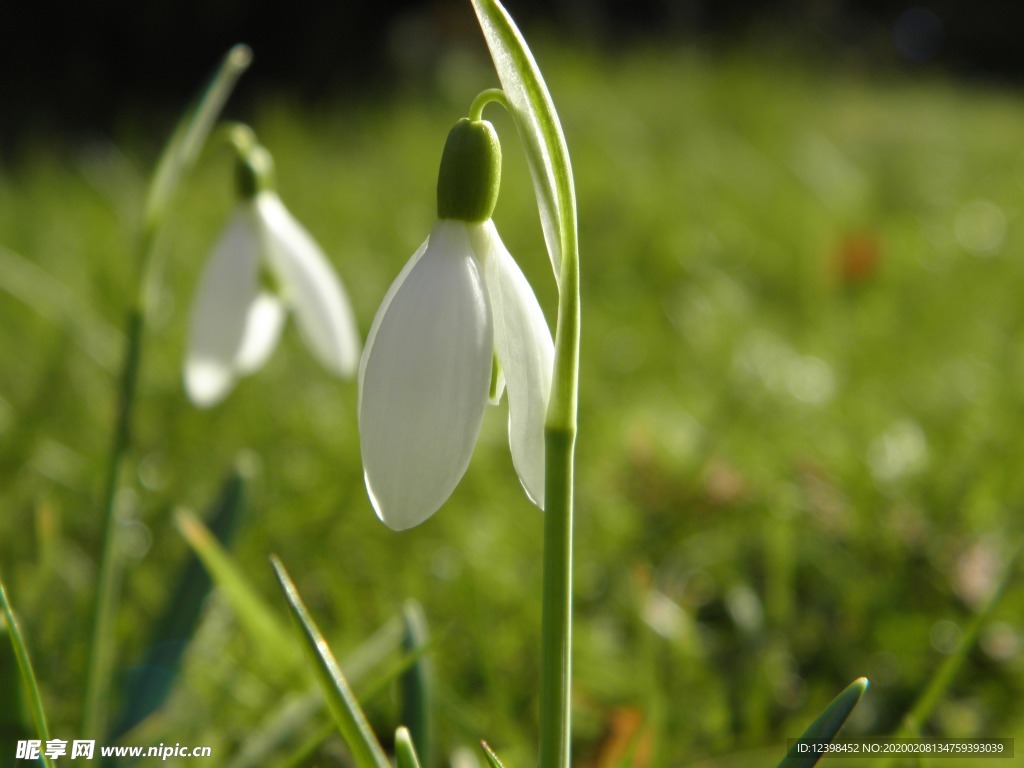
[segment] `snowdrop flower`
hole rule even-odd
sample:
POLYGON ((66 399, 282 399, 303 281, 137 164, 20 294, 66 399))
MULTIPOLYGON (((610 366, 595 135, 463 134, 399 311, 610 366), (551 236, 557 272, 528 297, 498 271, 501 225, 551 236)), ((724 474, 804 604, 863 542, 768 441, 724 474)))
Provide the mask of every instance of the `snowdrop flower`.
POLYGON ((360 347, 352 310, 344 288, 321 250, 302 226, 289 213, 274 190, 270 154, 260 146, 239 149, 238 182, 240 200, 202 274, 193 308, 184 371, 185 388, 191 401, 200 408, 215 405, 227 395, 238 377, 252 373, 266 362, 278 341, 288 309, 294 314, 300 334, 315 358, 331 372, 347 378, 356 372, 360 347))
POLYGON ((490 217, 497 199, 501 158, 497 135, 488 121, 462 119, 452 130, 445 145, 438 180, 438 217, 430 234, 390 287, 373 321, 359 368, 359 421, 365 482, 377 515, 395 531, 413 527, 432 515, 448 498, 468 467, 489 398, 495 403, 506 388, 509 401, 509 438, 514 467, 530 500, 544 508, 544 423, 552 378, 553 344, 545 318, 528 282, 501 241, 490 217))

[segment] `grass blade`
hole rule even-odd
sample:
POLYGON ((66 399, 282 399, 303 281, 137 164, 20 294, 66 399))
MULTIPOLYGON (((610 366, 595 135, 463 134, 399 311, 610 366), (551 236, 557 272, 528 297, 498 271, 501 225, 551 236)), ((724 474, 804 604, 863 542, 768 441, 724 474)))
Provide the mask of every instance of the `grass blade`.
POLYGON ((422 757, 423 765, 427 768, 431 765, 430 686, 430 674, 428 661, 422 651, 429 643, 429 634, 424 612, 418 602, 410 600, 403 607, 402 615, 404 627, 403 648, 407 654, 415 654, 415 660, 401 676, 401 714, 400 719, 416 746, 416 752, 422 757))
MULTIPOLYGON (((863 695, 869 684, 867 678, 861 677, 856 680, 840 693, 808 727, 800 737, 801 742, 828 743, 833 740, 863 695)), ((819 762, 823 754, 798 754, 796 745, 792 746, 783 760, 779 763, 778 768, 811 768, 819 762)))
MULTIPOLYGON (((956 651, 945 659, 904 718, 894 738, 912 738, 920 736, 923 726, 943 697, 972 649, 983 627, 988 623, 1015 574, 1022 550, 1018 548, 1010 558, 1000 580, 986 602, 963 633, 956 651)), ((892 764, 895 758, 887 757, 878 763, 883 768, 892 764)))
POLYGON ((420 768, 420 762, 418 758, 411 734, 408 728, 402 726, 397 729, 395 739, 395 750, 396 764, 397 768, 420 768))
POLYGON ((481 745, 490 768, 504 768, 503 764, 494 751, 488 744, 486 741, 481 741, 481 745))
MULTIPOLYGON (((146 718, 162 705, 176 679, 184 653, 198 626, 203 603, 210 591, 212 583, 209 573, 193 551, 182 568, 178 583, 167 602, 163 614, 157 622, 147 651, 141 660, 128 674, 121 711, 110 734, 111 740, 115 740, 146 718)), ((218 542, 224 545, 232 538, 244 506, 245 482, 240 472, 234 468, 226 478, 209 515, 209 529, 218 542)))
POLYGON ((205 140, 239 77, 248 68, 252 58, 252 51, 246 45, 236 45, 225 55, 213 76, 195 103, 186 112, 178 123, 159 160, 147 195, 144 216, 146 230, 155 229, 164 215, 180 179, 195 164, 205 140))
POLYGON ((920 735, 922 727, 946 692, 974 645, 981 630, 992 616, 1015 573, 1020 554, 1019 548, 1010 559, 999 582, 980 611, 975 616, 961 637, 960 643, 955 652, 947 657, 911 709, 904 718, 897 737, 915 737, 920 735))
POLYGON ((390 768, 390 764, 333 655, 322 635, 310 616, 285 568, 276 557, 271 557, 272 563, 302 640, 303 645, 339 730, 359 768, 390 768))
POLYGON ((231 557, 218 542, 215 536, 193 515, 182 511, 175 516, 178 529, 196 553, 228 601, 242 625, 252 638, 265 663, 292 671, 301 669, 301 662, 288 631, 282 624, 277 615, 266 603, 231 557))
MULTIPOLYGON (((39 688, 24 639, 11 607, 2 581, 0 581, 0 600, 6 622, 7 631, 17 663, 25 696, 30 706, 39 739, 46 743, 50 738, 49 730, 39 688)), ((44 755, 41 758, 43 764, 49 768, 53 768, 52 760, 44 755)))
MULTIPOLYGON (((286 700, 254 730, 227 768, 253 768, 270 765, 273 755, 302 731, 311 720, 318 719, 325 706, 324 697, 316 686, 297 697, 286 700)), ((352 653, 345 658, 341 668, 346 670, 351 685, 357 686, 393 654, 401 650, 404 632, 402 619, 395 615, 379 628, 352 653)), ((308 755, 328 736, 336 732, 336 726, 330 720, 328 734, 316 734, 296 750, 288 760, 274 764, 279 767, 306 765, 308 755)), ((384 690, 384 685, 376 681, 372 690, 384 690)), ((393 681, 393 675, 384 678, 387 683, 393 681)))
MULTIPOLYGON (((296 750, 284 760, 274 763, 274 768, 303 768, 316 764, 314 756, 322 744, 329 738, 337 733, 337 727, 333 720, 327 720, 296 750)), ((323 698, 318 690, 314 692, 318 701, 322 707, 323 698)), ((268 764, 264 762, 257 765, 264 766, 268 764)))

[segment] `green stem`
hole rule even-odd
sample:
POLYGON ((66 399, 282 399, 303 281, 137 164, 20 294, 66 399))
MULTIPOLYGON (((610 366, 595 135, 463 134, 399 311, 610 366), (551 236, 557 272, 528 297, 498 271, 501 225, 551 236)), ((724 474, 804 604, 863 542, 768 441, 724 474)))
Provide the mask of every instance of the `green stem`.
POLYGON ((469 120, 474 121, 478 121, 482 119, 483 109, 490 103, 498 103, 507 111, 512 112, 504 92, 498 88, 491 88, 480 92, 471 104, 468 115, 469 120))
POLYGON ((114 626, 120 589, 120 561, 117 555, 117 537, 118 527, 116 495, 124 459, 130 446, 133 408, 141 359, 144 313, 140 306, 129 312, 125 352, 119 384, 115 427, 103 489, 102 502, 103 515, 102 551, 86 682, 82 729, 83 738, 102 738, 105 733, 112 664, 115 654, 115 639, 114 626))
POLYGON ((117 543, 118 526, 116 496, 124 461, 131 444, 132 420, 146 321, 156 293, 160 271, 157 259, 159 236, 166 220, 171 202, 183 176, 192 169, 223 106, 239 77, 251 62, 251 51, 239 44, 229 51, 194 105, 183 115, 158 161, 145 201, 137 264, 137 292, 128 314, 125 348, 119 380, 114 430, 101 499, 103 513, 102 546, 82 715, 82 737, 100 739, 106 737, 107 713, 110 696, 112 667, 116 649, 115 622, 119 600, 121 563, 117 543))
MULTIPOLYGON (((543 768, 570 768, 573 518, 573 475, 578 399, 580 326, 579 265, 576 206, 571 165, 560 121, 540 70, 518 28, 498 0, 473 0, 473 5, 504 91, 503 101, 513 117, 530 166, 545 238, 559 285, 559 298, 552 383, 545 425, 545 533, 542 619, 539 766, 543 768)), ((475 100, 471 114, 493 98, 485 92, 475 100)))
POLYGON ((543 591, 542 616, 540 714, 540 766, 544 768, 570 765, 572 604, 573 474, 574 432, 549 428, 546 434, 546 464, 543 591))
MULTIPOLYGON (((545 768, 569 768, 571 754, 571 679, 574 465, 578 402, 580 327, 579 263, 575 201, 571 172, 566 161, 563 173, 556 173, 556 192, 559 200, 561 259, 553 380, 545 428, 545 511, 540 710, 540 767, 545 768)), ((560 128, 553 123, 546 126, 549 145, 565 147, 560 128)))

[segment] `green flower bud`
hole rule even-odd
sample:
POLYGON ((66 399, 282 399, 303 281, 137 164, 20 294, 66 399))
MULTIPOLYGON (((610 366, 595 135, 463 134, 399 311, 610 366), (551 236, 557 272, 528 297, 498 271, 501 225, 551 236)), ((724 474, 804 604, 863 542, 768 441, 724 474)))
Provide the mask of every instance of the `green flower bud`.
POLYGON ((482 222, 490 218, 497 202, 501 171, 501 149, 497 134, 489 122, 482 120, 472 121, 464 117, 454 125, 447 138, 440 165, 437 189, 438 218, 453 219, 471 222, 482 222))
POLYGON ((243 199, 251 199, 261 192, 275 189, 276 185, 273 158, 263 146, 255 145, 239 153, 236 164, 236 186, 239 196, 243 199))

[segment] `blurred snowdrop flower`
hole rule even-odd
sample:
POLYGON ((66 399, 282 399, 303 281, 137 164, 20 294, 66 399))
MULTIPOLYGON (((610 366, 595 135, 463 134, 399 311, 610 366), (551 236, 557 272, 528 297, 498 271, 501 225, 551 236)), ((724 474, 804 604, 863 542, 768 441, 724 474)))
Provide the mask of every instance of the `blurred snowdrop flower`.
POLYGON ((438 217, 428 238, 410 259, 388 291, 374 319, 361 360, 359 374, 359 422, 366 487, 378 516, 395 531, 410 528, 429 518, 448 498, 468 468, 488 401, 496 403, 507 388, 509 401, 509 438, 514 467, 530 500, 544 508, 544 423, 552 378, 553 344, 546 321, 530 285, 500 239, 490 217, 497 199, 501 157, 497 136, 488 121, 462 119, 452 130, 445 145, 438 181, 438 217))
POLYGON ((239 150, 238 181, 240 199, 200 278, 192 313, 184 371, 185 390, 193 403, 201 408, 215 405, 229 393, 237 378, 256 371, 267 361, 279 338, 288 310, 294 314, 300 333, 315 358, 332 373, 349 378, 356 372, 360 349, 353 313, 343 286, 316 242, 285 208, 273 187, 272 159, 265 149, 257 145, 239 150))

